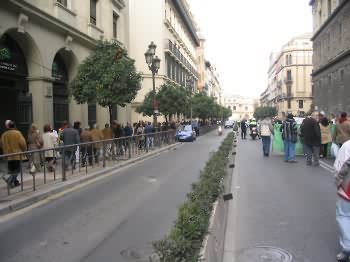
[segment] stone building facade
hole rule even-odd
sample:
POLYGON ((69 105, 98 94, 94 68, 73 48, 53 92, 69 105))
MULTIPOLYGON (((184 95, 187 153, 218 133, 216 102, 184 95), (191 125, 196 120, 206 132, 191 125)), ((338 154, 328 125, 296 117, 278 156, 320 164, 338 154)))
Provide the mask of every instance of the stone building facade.
POLYGON ((204 87, 204 91, 208 96, 213 97, 218 104, 222 104, 222 89, 219 78, 219 75, 217 71, 215 66, 210 63, 209 61, 205 61, 204 87))
POLYGON ((249 119, 253 118, 254 113, 255 109, 258 105, 258 100, 253 98, 240 96, 238 95, 224 95, 223 99, 223 103, 225 107, 230 108, 232 111, 232 115, 230 119, 238 121, 243 119, 244 118, 248 120, 249 119))
POLYGON ((274 53, 270 56, 270 65, 268 73, 268 86, 261 96, 261 105, 276 107, 278 113, 278 117, 282 118, 284 116, 288 113, 298 116, 303 116, 310 110, 313 99, 311 80, 312 66, 312 56, 313 52, 312 48, 312 44, 310 40, 311 34, 307 33, 292 38, 287 44, 283 46, 280 52, 274 53))
POLYGON ((186 80, 190 75, 195 80, 191 89, 196 90, 198 85, 197 58, 197 49, 200 45, 197 27, 186 0, 153 0, 151 1, 141 0, 130 1, 129 12, 130 55, 136 60, 136 68, 143 73, 143 78, 142 89, 138 94, 131 106, 131 121, 135 122, 141 119, 148 119, 141 114, 135 113, 136 108, 142 103, 145 95, 153 88, 152 75, 145 61, 144 54, 152 40, 157 46, 156 54, 161 60, 160 68, 155 80, 157 88, 166 82, 169 81, 180 87, 189 88, 186 80))
MULTIPOLYGON (((21 131, 26 132, 30 124, 34 121, 40 128, 48 122, 58 129, 64 120, 74 121, 79 120, 85 125, 96 122, 100 125, 110 122, 107 109, 94 105, 78 105, 70 95, 68 84, 74 78, 79 64, 94 50, 96 39, 115 39, 128 47, 128 36, 126 31, 128 20, 128 5, 124 0, 90 0, 90 4, 81 1, 67 0, 10 0, 0 2, 0 15, 1 19, 0 32, 0 48, 5 49, 7 54, 0 62, 0 134, 4 129, 4 119, 13 119, 21 131)), ((115 119, 126 120, 123 109, 115 110, 115 119)))
POLYGON ((317 110, 324 110, 327 114, 336 113, 343 111, 350 113, 350 34, 350 1, 344 1, 336 0, 328 1, 314 0, 309 3, 312 7, 314 26, 314 34, 312 38, 314 51, 313 62, 314 67, 312 76, 314 95, 314 104, 317 110))

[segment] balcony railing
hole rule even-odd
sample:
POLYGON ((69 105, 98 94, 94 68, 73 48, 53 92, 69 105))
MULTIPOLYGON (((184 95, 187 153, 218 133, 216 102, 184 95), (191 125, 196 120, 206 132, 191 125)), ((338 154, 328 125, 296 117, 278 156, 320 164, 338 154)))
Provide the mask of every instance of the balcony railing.
POLYGON ((291 77, 289 77, 284 80, 285 84, 292 84, 293 82, 293 78, 291 77))
POLYGON ((170 40, 166 40, 165 45, 165 49, 169 51, 185 68, 195 76, 198 78, 198 74, 196 70, 195 69, 185 57, 180 51, 177 46, 173 44, 170 40))

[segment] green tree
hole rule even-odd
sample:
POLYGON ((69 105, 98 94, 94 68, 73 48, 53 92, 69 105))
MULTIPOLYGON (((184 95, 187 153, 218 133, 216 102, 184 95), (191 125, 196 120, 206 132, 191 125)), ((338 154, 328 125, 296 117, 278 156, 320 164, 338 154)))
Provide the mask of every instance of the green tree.
POLYGON ((277 111, 275 107, 258 107, 255 109, 254 116, 255 118, 260 119, 264 118, 265 116, 272 117, 276 116, 277 112, 277 111))
POLYGON ((136 108, 136 112, 141 113, 145 116, 152 116, 153 114, 153 104, 154 94, 153 90, 152 90, 148 92, 145 97, 144 100, 141 105, 136 108))
POLYGON ((98 41, 95 51, 88 57, 79 66, 77 75, 70 85, 73 96, 78 103, 92 103, 96 102, 100 105, 109 109, 110 120, 112 123, 112 110, 115 105, 118 105, 123 107, 134 99, 141 87, 141 76, 135 69, 134 61, 127 56, 126 50, 114 42, 102 41, 98 41))
POLYGON ((163 84, 160 88, 157 94, 156 99, 159 105, 159 111, 165 116, 166 120, 167 122, 169 117, 170 116, 177 113, 185 113, 188 102, 188 99, 186 91, 184 88, 176 86, 168 82, 168 83, 163 84))
POLYGON ((215 103, 213 98, 212 97, 208 97, 205 93, 196 93, 192 98, 192 104, 193 116, 205 120, 214 115, 215 113, 215 103))

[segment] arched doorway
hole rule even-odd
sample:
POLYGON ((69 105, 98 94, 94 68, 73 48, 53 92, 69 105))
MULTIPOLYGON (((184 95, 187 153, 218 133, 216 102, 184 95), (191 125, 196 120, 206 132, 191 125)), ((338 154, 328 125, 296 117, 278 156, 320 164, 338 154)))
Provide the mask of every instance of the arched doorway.
POLYGON ((52 78, 54 79, 53 86, 53 101, 54 125, 54 129, 57 130, 61 127, 64 121, 69 121, 69 99, 68 83, 69 79, 68 75, 68 71, 62 55, 58 52, 55 57, 52 66, 52 78))
POLYGON ((31 96, 28 95, 28 84, 27 80, 28 74, 28 70, 25 57, 19 45, 9 34, 5 33, 0 39, 0 48, 2 51, 2 55, 0 58, 0 134, 5 130, 4 122, 8 119, 14 120, 17 124, 17 128, 25 134, 27 132, 28 128, 32 121, 32 101, 31 96))

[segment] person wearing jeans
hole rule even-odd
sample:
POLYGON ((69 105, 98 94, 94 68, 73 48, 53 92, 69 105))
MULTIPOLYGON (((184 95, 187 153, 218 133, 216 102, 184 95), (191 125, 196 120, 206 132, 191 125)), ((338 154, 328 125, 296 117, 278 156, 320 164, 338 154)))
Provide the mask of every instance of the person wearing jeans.
POLYGON ((285 162, 294 163, 296 163, 295 156, 295 149, 297 141, 298 130, 296 122, 293 115, 292 114, 288 114, 286 119, 282 124, 280 128, 280 130, 282 133, 282 138, 284 142, 284 158, 285 162))
POLYGON ((270 119, 266 116, 265 117, 260 123, 259 128, 259 136, 261 137, 263 146, 263 155, 266 157, 268 157, 270 153, 271 135, 275 134, 274 133, 273 127, 270 119))

